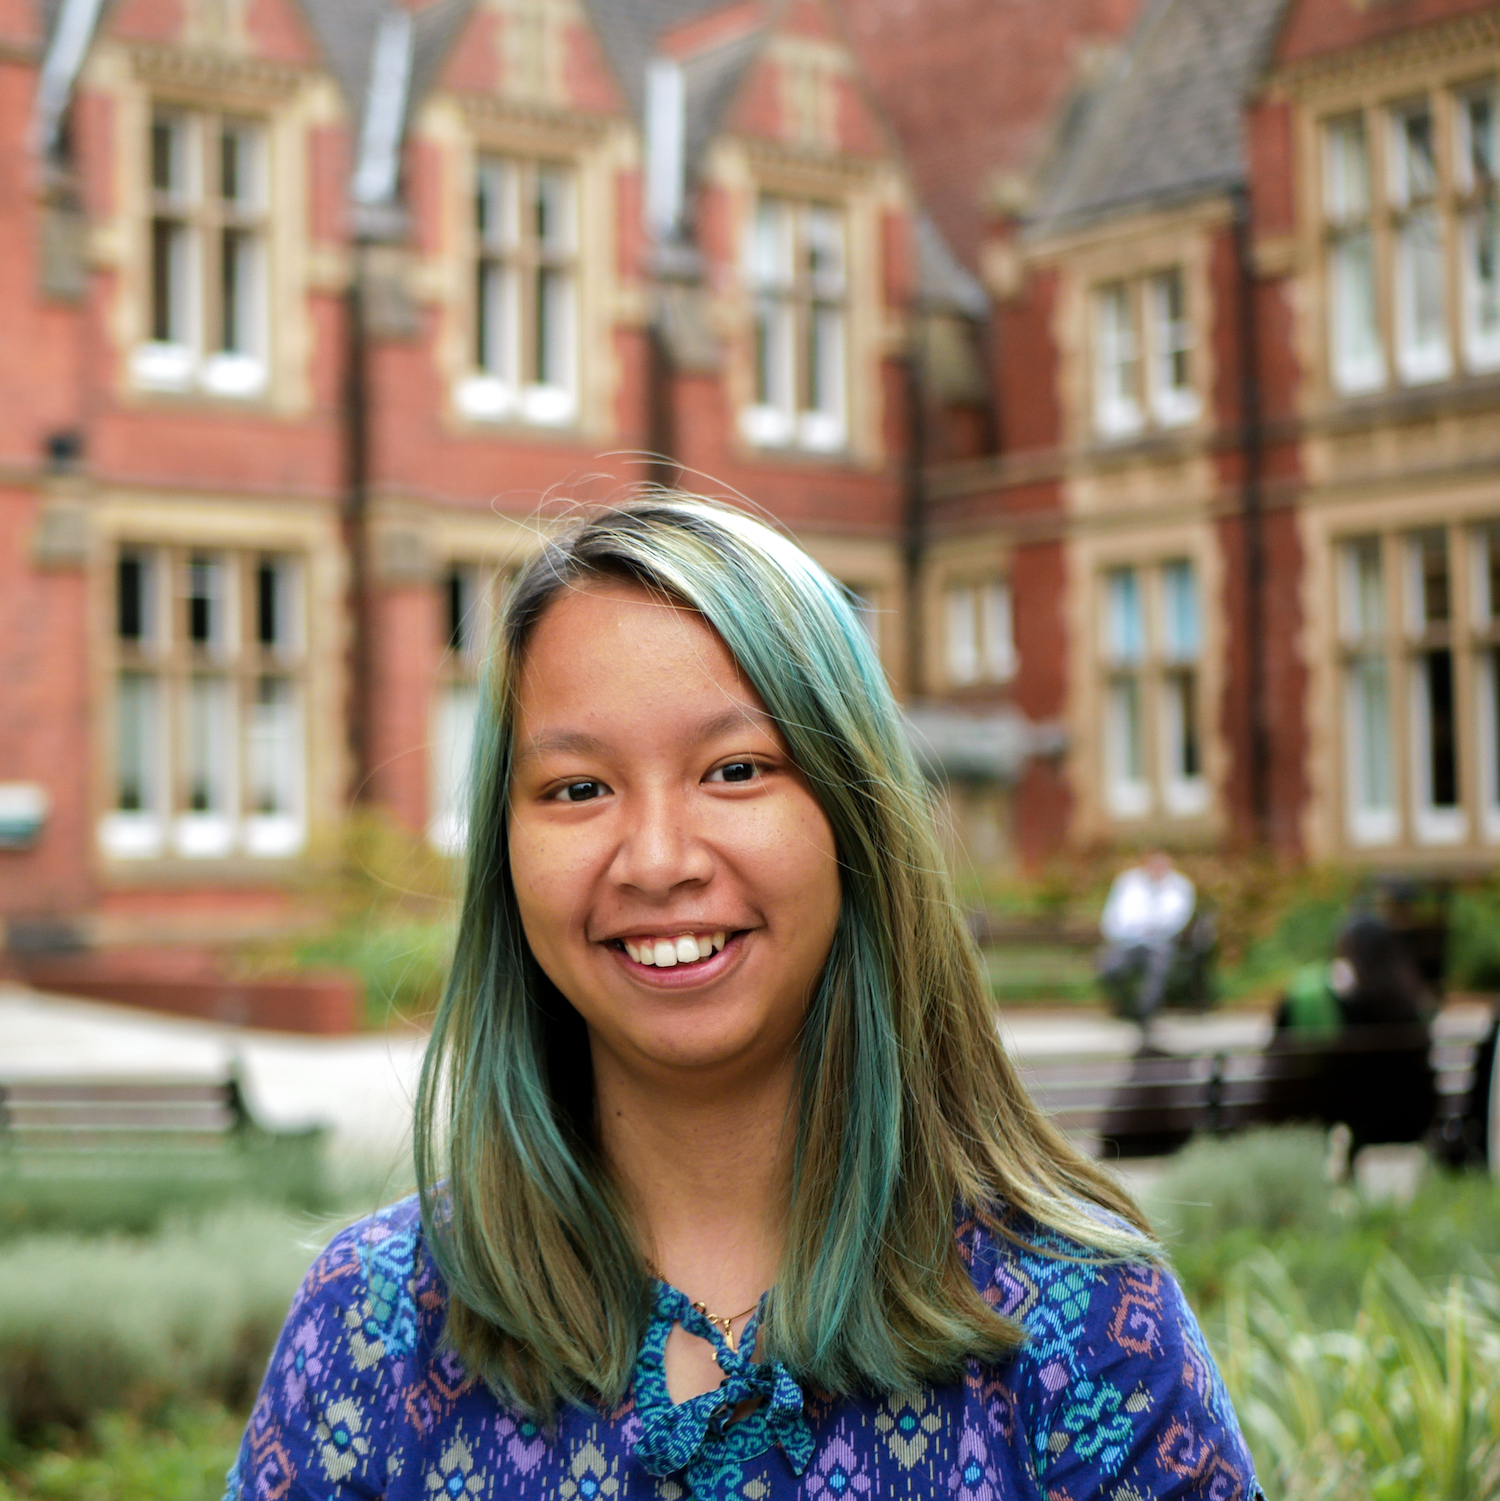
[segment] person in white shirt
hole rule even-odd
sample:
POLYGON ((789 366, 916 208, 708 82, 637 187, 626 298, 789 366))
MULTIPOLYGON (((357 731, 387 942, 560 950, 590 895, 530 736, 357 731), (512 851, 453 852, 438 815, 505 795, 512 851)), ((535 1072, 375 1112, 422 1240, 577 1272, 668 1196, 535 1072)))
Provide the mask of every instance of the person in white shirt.
POLYGON ((1124 1002, 1126 1011, 1145 1022, 1161 1007, 1181 939, 1193 916, 1197 896, 1191 880, 1175 869, 1165 851, 1154 851, 1139 865, 1126 869, 1114 881, 1101 918, 1101 931, 1106 943, 1097 968, 1101 982, 1124 1002))

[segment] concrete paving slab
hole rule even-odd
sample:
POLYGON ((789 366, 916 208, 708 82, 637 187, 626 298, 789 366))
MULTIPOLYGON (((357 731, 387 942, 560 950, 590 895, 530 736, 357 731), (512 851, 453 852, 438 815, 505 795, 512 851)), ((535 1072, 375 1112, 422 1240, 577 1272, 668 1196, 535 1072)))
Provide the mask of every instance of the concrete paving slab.
POLYGON ((288 1128, 317 1123, 330 1128, 330 1151, 343 1171, 356 1175, 403 1173, 409 1156, 411 1108, 426 1035, 400 1031, 335 1038, 264 1032, 43 993, 0 983, 0 1078, 147 1076, 221 1078, 238 1059, 251 1109, 267 1126, 288 1128))

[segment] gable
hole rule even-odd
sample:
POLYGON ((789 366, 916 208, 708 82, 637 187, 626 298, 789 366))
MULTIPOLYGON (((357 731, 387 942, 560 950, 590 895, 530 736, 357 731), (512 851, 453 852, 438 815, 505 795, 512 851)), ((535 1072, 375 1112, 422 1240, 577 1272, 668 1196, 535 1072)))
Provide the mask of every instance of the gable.
POLYGON ((322 59, 304 15, 294 0, 248 0, 245 21, 246 30, 254 55, 270 60, 307 66, 319 66, 322 59))
POLYGON ((121 0, 106 12, 100 28, 103 35, 208 49, 230 55, 299 66, 318 67, 324 60, 305 15, 296 0, 121 0))
POLYGON ((736 133, 833 154, 873 157, 887 154, 891 150, 884 124, 870 101, 858 63, 827 0, 788 0, 772 21, 768 37, 745 76, 725 120, 726 128, 736 133))
POLYGON ((594 113, 616 113, 625 107, 621 92, 606 62, 600 43, 579 6, 569 0, 481 0, 466 19, 442 66, 437 82, 441 88, 594 113))

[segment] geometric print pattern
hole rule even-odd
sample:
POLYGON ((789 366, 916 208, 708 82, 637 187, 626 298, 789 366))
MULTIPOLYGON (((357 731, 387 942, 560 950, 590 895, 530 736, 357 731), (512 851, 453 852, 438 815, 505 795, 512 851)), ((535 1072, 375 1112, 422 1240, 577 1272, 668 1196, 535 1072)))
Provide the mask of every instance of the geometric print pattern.
MULTIPOLYGON (((674 1474, 653 1474, 636 1454, 646 1416, 659 1425, 655 1404, 630 1398, 616 1410, 564 1408, 549 1434, 501 1405, 440 1343, 447 1300, 411 1197, 340 1233, 309 1270, 284 1326, 227 1485, 226 1501, 720 1501, 1202 1501, 1253 1501, 1261 1495, 1235 1416, 1198 1326, 1171 1274, 1150 1265, 1094 1265, 1078 1260, 1080 1247, 1039 1229, 1020 1246, 964 1219, 956 1231, 969 1273, 986 1301, 1026 1329, 1027 1343, 997 1367, 970 1361, 964 1380, 907 1393, 837 1397, 807 1392, 793 1442, 730 1443, 719 1457, 702 1450, 674 1474)), ((647 1349, 661 1341, 653 1319, 647 1349)))

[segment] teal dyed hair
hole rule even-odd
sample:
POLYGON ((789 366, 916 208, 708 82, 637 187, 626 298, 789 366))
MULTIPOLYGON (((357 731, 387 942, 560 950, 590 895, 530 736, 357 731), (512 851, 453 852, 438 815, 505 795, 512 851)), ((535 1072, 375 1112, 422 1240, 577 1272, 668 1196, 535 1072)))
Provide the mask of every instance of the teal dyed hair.
POLYGON ((949 888, 928 797, 874 646, 839 585, 793 543, 741 512, 686 496, 660 496, 600 511, 546 544, 512 588, 499 628, 476 747, 468 865, 454 966, 424 1065, 417 1103, 415 1149, 427 1233, 450 1291, 448 1342, 501 1398, 544 1420, 562 1400, 620 1401, 626 1393, 649 1306, 647 1270, 619 1194, 596 1147, 588 1042, 582 1020, 536 965, 523 936, 507 860, 508 789, 519 669, 532 628, 559 592, 596 578, 625 578, 696 611, 721 637, 774 720, 833 828, 840 861, 842 910, 800 1047, 800 1108, 786 1242, 764 1333, 769 1354, 821 1390, 906 1389, 954 1376, 969 1355, 999 1360, 1021 1337, 978 1296, 957 1252, 954 1207, 964 1204, 1006 1233, 1011 1210, 1106 1259, 1155 1254, 1141 1214, 1113 1181, 1070 1145, 1031 1102, 1004 1053, 977 953, 949 888))

